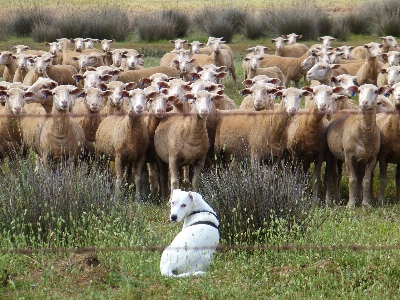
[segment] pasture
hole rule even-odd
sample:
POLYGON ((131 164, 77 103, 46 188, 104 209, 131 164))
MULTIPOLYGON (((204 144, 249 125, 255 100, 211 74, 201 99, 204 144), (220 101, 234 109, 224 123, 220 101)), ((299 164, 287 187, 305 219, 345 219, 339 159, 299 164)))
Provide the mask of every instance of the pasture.
MULTIPOLYGON (((151 195, 142 204, 134 201, 134 185, 124 184, 122 194, 114 195, 108 172, 99 170, 89 171, 87 164, 83 163, 77 167, 65 165, 55 173, 35 169, 35 159, 33 155, 20 162, 5 160, 0 176, 0 299, 273 299, 396 299, 400 297, 400 240, 400 206, 395 202, 395 168, 390 166, 386 205, 374 204, 368 208, 357 207, 351 210, 342 205, 312 207, 308 191, 308 176, 290 172, 260 179, 253 169, 239 168, 215 178, 213 171, 201 176, 200 190, 218 211, 222 222, 221 248, 217 250, 210 272, 202 278, 164 278, 160 275, 159 266, 162 248, 168 245, 183 225, 169 222, 169 204, 151 195), (272 206, 270 200, 282 199, 282 206, 272 206)), ((235 84, 229 75, 225 81, 225 93, 239 106, 243 98, 241 94, 243 76, 242 61, 246 54, 246 49, 255 45, 268 46, 272 55, 274 47, 270 36, 251 40, 241 34, 235 34, 230 45, 234 53, 234 61, 239 81, 235 84)), ((151 42, 138 41, 136 33, 130 33, 125 41, 113 43, 113 48, 133 48, 144 54, 145 67, 157 66, 163 54, 171 50, 173 45, 166 40, 151 42)), ((15 45, 22 44, 34 49, 48 50, 44 43, 35 41, 30 37, 12 37, 0 43, 0 51, 8 50, 15 45)), ((199 6, 199 1, 160 1, 153 2, 152 9, 176 8, 185 10, 199 6)), ((379 36, 350 34, 346 41, 334 41, 332 46, 349 45, 356 46, 379 40, 379 36)), ((317 0, 307 2, 323 6, 345 7, 366 2, 317 0)), ((242 7, 250 4, 234 0, 222 1, 203 1, 201 5, 242 7)), ((184 38, 191 40, 206 41, 208 36, 200 31, 191 31, 184 38)), ((348 179, 345 174, 340 186, 343 202, 348 201, 348 179)), ((256 1, 251 2, 252 8, 261 5, 279 5, 288 1, 256 1)), ((376 167, 373 190, 375 200, 379 190, 379 166, 376 167)), ((142 2, 128 1, 126 5, 147 9, 142 2)), ((303 42, 308 46, 316 44, 316 39, 303 42)), ((308 84, 302 80, 301 86, 308 84)))

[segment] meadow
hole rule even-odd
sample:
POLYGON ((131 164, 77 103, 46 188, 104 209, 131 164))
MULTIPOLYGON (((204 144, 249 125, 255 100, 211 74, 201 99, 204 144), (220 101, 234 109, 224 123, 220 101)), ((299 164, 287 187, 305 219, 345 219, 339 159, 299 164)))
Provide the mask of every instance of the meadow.
MULTIPOLYGON (((400 208, 398 203, 393 203, 395 193, 394 168, 390 168, 387 201, 384 205, 375 203, 369 208, 348 209, 341 205, 312 207, 308 197, 308 175, 289 171, 276 175, 271 168, 254 169, 245 165, 235 166, 217 175, 212 170, 203 173, 200 191, 218 212, 221 219, 221 248, 217 251, 210 271, 205 277, 179 279, 162 277, 158 268, 162 249, 170 243, 183 224, 170 223, 168 203, 150 195, 142 204, 133 201, 134 187, 126 183, 123 194, 114 195, 108 172, 98 170, 90 171, 85 163, 77 167, 63 166, 56 172, 35 169, 33 157, 19 161, 6 161, 0 174, 0 299, 171 299, 345 299, 398 299, 400 295, 400 240, 400 208)), ((146 67, 158 65, 161 56, 173 48, 167 39, 151 42, 140 39, 137 31, 130 31, 124 40, 113 43, 113 48, 133 48, 143 53, 146 67)), ((234 52, 238 78, 243 79, 242 62, 248 48, 257 44, 275 48, 270 41, 271 35, 250 39, 241 32, 235 32, 230 45, 234 52)), ((31 36, 18 36, 9 33, 0 44, 0 51, 8 50, 14 45, 23 44, 35 49, 47 49, 43 42, 31 36)), ((333 45, 360 45, 372 41, 379 41, 379 33, 356 34, 349 31, 345 41, 335 41, 333 45)), ((238 93, 243 87, 240 81, 235 84, 229 76, 225 83, 225 93, 239 105, 243 97, 238 93)), ((186 9, 198 5, 198 1, 154 1, 153 7, 186 9)), ((338 7, 361 4, 366 1, 335 1, 315 0, 307 3, 338 7)), ((187 32, 183 37, 189 40, 207 41, 208 34, 198 28, 187 32)), ((233 1, 203 1, 206 5, 240 7, 245 2, 233 1)), ((341 187, 343 202, 347 200, 347 181, 345 175, 341 187)), ((374 194, 378 193, 379 177, 377 169, 374 181, 374 194)), ((269 1, 251 1, 251 6, 266 5, 269 1)), ((317 42, 314 38, 304 41, 309 46, 317 42)), ((144 4, 129 0, 129 5, 137 4, 140 8, 144 4)), ((275 6, 286 1, 271 1, 275 6)))

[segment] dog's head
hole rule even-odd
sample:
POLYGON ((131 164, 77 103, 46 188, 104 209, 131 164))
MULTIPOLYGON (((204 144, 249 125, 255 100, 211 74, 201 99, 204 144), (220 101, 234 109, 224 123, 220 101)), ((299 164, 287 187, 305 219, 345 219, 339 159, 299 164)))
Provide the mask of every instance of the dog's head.
POLYGON ((181 221, 193 211, 194 201, 194 196, 191 191, 187 192, 183 191, 179 189, 175 189, 172 193, 170 200, 171 209, 170 220, 173 222, 179 222, 181 221))

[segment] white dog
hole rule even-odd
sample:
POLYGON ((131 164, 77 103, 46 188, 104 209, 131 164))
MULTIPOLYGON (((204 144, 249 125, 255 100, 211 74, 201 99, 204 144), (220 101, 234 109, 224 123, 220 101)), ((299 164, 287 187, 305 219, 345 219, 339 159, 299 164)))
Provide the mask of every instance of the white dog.
POLYGON ((179 222, 184 219, 183 229, 163 252, 160 263, 160 268, 162 276, 171 276, 184 277, 194 275, 205 275, 204 270, 208 268, 211 263, 213 254, 219 243, 219 221, 215 212, 207 202, 203 199, 201 195, 195 192, 186 192, 179 189, 174 189, 170 200, 171 208, 170 220, 173 222, 179 222))

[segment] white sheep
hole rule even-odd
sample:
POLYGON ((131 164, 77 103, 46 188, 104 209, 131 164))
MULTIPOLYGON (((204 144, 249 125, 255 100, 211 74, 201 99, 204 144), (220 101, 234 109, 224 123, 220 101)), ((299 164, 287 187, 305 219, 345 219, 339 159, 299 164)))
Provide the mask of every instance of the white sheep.
POLYGON ((222 41, 222 37, 221 39, 214 39, 210 44, 212 47, 212 52, 210 56, 214 60, 214 64, 217 66, 226 66, 236 84, 237 78, 233 57, 229 51, 222 48, 221 45, 226 41, 222 41))
POLYGON ((292 44, 285 46, 285 44, 283 44, 289 40, 281 37, 277 37, 279 38, 272 39, 271 42, 276 44, 276 48, 275 55, 286 57, 300 57, 304 55, 309 49, 306 45, 302 44, 292 44))
POLYGON ((289 45, 294 44, 296 44, 297 40, 297 39, 301 39, 302 37, 302 35, 298 35, 294 33, 293 33, 286 35, 282 35, 283 38, 287 39, 287 41, 289 45))
POLYGON ((319 37, 318 40, 321 41, 324 46, 329 47, 331 46, 331 42, 334 41, 336 41, 336 38, 329 36, 322 36, 324 37, 319 37))
POLYGON ((273 110, 275 102, 275 93, 279 90, 274 84, 266 83, 257 83, 248 88, 246 88, 240 91, 240 95, 248 95, 243 99, 239 109, 242 110, 250 110, 254 111, 267 110, 273 110))
POLYGON ((378 59, 383 54, 381 49, 384 45, 372 42, 364 45, 366 55, 365 62, 360 68, 357 73, 357 81, 358 85, 368 84, 372 84, 376 85, 379 72, 379 69, 383 68, 384 63, 378 59))

